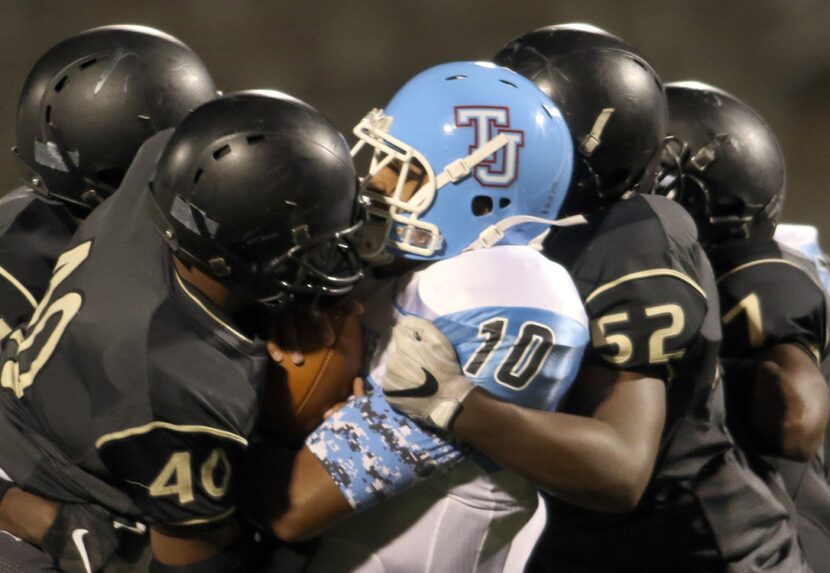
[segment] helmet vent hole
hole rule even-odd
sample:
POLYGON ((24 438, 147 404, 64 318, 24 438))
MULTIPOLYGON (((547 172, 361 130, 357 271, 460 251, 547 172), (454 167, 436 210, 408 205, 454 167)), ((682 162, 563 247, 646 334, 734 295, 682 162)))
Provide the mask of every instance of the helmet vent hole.
POLYGON ((51 119, 52 107, 53 106, 47 106, 46 108, 45 115, 45 119, 47 124, 52 125, 51 119))
POLYGON ((256 135, 248 136, 246 139, 249 145, 255 144, 260 142, 264 140, 265 139, 265 135, 261 134, 256 135))
POLYGON ((509 81, 502 79, 498 80, 502 83, 517 89, 517 85, 509 81))
POLYGON ((203 169, 199 168, 196 172, 194 176, 193 183, 196 184, 198 183, 204 171, 203 169))
POLYGON ((550 119, 553 119, 553 115, 551 111, 548 107, 543 105, 542 107, 543 109, 550 119))
POLYGON ((511 202, 512 201, 508 198, 500 198, 499 201, 499 207, 500 209, 504 209, 510 206, 511 202))
POLYGON ((478 217, 486 215, 493 211, 493 201, 491 197, 487 196, 475 196, 471 205, 473 215, 478 217))
POLYGON ((93 65, 97 60, 97 58, 92 58, 82 63, 80 66, 81 69, 85 69, 93 65))
POLYGON ((459 74, 451 76, 450 76, 446 78, 446 81, 452 81, 456 80, 465 79, 467 78, 467 75, 463 74, 459 74))
POLYGON ((55 86, 54 90, 55 92, 59 92, 64 88, 68 81, 68 75, 64 75, 58 82, 55 86))
POLYGON ((213 152, 213 159, 217 160, 223 157, 231 152, 231 148, 229 144, 226 144, 213 152))

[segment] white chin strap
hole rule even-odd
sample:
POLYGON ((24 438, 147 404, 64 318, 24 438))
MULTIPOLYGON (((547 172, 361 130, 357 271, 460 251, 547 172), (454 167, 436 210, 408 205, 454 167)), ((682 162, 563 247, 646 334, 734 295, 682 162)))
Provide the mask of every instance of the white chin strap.
MULTIPOLYGON (((467 251, 492 247, 504 239, 507 230, 513 227, 524 224, 542 224, 560 227, 574 226, 587 223, 587 219, 582 214, 566 217, 561 219, 553 220, 527 215, 517 215, 505 218, 484 229, 475 240, 463 250, 467 251)), ((542 243, 550 231, 549 227, 530 241, 527 245, 538 251, 542 251, 542 243)))
POLYGON ((436 190, 451 182, 455 182, 468 176, 476 166, 508 144, 508 138, 504 133, 500 133, 499 135, 490 140, 467 156, 456 160, 446 165, 444 169, 436 178, 436 190))

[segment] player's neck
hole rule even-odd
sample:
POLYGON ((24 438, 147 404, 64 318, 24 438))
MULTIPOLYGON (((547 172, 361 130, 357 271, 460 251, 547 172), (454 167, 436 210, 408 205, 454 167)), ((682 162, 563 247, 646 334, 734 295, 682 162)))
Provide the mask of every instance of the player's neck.
POLYGON ((172 256, 175 271, 181 279, 199 291, 212 302, 220 308, 230 314, 240 309, 240 301, 231 290, 198 269, 196 267, 188 266, 176 257, 172 256))

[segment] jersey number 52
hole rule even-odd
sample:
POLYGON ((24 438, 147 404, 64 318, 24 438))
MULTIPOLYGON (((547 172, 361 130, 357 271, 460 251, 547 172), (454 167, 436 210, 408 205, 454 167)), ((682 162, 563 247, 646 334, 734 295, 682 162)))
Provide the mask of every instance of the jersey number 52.
MULTIPOLYGON (((660 318, 667 325, 660 328, 645 327, 650 331, 648 335, 647 359, 649 364, 663 364, 683 356, 685 350, 681 349, 670 351, 666 349, 666 341, 683 333, 685 325, 685 315, 682 308, 676 304, 664 304, 644 308, 645 323, 660 318)), ((601 356, 615 365, 623 365, 629 362, 635 354, 635 342, 629 334, 624 333, 631 319, 628 312, 620 312, 606 315, 591 321, 591 339, 594 348, 612 347, 612 352, 601 356), (608 333, 609 331, 623 326, 623 332, 608 333)), ((640 329, 633 329, 634 332, 641 332, 640 329)))

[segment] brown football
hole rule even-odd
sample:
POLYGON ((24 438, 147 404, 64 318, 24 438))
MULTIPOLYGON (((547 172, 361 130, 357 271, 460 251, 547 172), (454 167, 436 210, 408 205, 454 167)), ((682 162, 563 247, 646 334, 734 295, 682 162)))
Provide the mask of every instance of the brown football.
POLYGON ((352 382, 359 372, 363 348, 358 314, 339 308, 330 312, 329 316, 336 341, 330 346, 324 346, 318 342, 314 332, 301 330, 297 333, 305 362, 298 366, 287 356, 277 365, 266 386, 260 420, 261 428, 267 435, 292 440, 299 440, 311 432, 323 420, 323 415, 333 404, 345 400, 352 392, 352 382))

